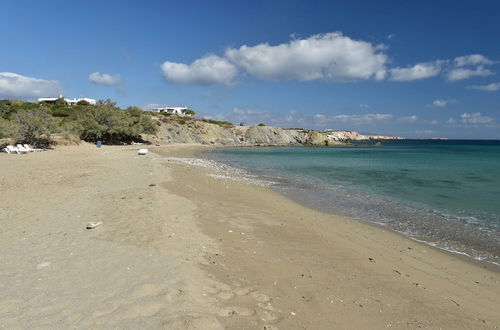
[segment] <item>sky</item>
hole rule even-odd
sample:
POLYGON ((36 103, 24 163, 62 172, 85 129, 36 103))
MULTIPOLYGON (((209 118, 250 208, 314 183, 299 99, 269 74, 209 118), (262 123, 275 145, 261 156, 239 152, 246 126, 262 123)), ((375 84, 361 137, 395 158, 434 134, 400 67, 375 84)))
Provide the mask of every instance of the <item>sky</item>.
POLYGON ((198 116, 248 125, 262 123, 284 127, 350 130, 371 134, 394 135, 413 138, 443 137, 465 139, 500 139, 500 0, 459 1, 353 0, 348 1, 274 0, 234 1, 110 1, 51 1, 3 0, 0 4, 0 99, 35 100, 39 97, 63 96, 115 100, 120 107, 135 106, 150 109, 160 106, 185 106, 196 111, 198 116))

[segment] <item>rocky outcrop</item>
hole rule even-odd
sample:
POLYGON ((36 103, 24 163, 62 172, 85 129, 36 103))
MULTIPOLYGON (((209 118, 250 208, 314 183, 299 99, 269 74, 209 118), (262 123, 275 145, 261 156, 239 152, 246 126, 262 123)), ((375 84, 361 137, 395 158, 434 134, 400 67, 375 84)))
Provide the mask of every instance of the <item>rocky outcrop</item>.
POLYGON ((325 146, 340 145, 355 141, 360 141, 386 139, 401 139, 398 137, 365 135, 350 131, 334 131, 330 130, 326 131, 295 129, 283 129, 278 127, 268 126, 240 126, 220 125, 196 119, 191 119, 175 120, 171 119, 161 121, 160 131, 158 135, 162 143, 191 143, 221 146, 279 146, 296 145, 325 146))

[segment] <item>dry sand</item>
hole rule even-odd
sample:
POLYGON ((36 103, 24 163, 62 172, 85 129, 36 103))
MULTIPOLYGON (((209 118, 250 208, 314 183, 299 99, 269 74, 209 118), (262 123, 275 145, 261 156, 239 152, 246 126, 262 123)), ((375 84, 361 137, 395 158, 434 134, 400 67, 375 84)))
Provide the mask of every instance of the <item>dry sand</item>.
POLYGON ((0 327, 32 329, 102 328, 229 329, 380 329, 389 327, 403 329, 490 329, 500 327, 500 274, 379 228, 305 208, 266 188, 207 176, 204 169, 165 160, 167 156, 190 157, 202 147, 182 146, 151 147, 148 156, 137 156, 138 147, 104 147, 99 150, 90 144, 25 155, 0 154, 0 327), (86 229, 87 223, 100 221, 104 224, 94 229, 86 229))

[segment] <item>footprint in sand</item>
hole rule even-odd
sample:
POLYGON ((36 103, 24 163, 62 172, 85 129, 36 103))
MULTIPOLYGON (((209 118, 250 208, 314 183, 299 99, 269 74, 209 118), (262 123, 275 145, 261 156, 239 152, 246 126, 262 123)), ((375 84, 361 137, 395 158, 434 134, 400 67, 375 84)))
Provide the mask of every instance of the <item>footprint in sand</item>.
POLYGON ((253 299, 259 302, 269 302, 271 300, 269 296, 265 294, 257 292, 253 292, 250 294, 253 299))
POLYGON ((150 303, 148 304, 141 304, 133 306, 125 313, 124 318, 131 319, 131 318, 142 317, 149 317, 154 315, 164 308, 166 306, 162 303, 150 303))
POLYGON ((230 307, 226 307, 219 309, 218 313, 217 314, 222 317, 241 316, 252 316, 255 314, 255 310, 237 306, 232 306, 230 307))
POLYGON ((233 292, 229 291, 222 291, 217 294, 218 299, 219 298, 225 300, 229 300, 233 298, 234 298, 235 294, 233 292))
POLYGON ((252 291, 252 288, 248 287, 243 287, 245 288, 239 288, 234 290, 234 291, 238 296, 242 296, 246 295, 252 291))
POLYGON ((135 288, 132 293, 132 296, 137 297, 156 296, 165 295, 167 292, 166 288, 163 286, 164 285, 147 283, 142 285, 135 288))
POLYGON ((166 321, 162 323, 162 329, 181 330, 224 330, 224 328, 215 317, 211 316, 205 316, 197 317, 187 315, 189 316, 182 316, 170 321, 166 321))
POLYGON ((275 326, 271 325, 264 325, 262 329, 265 330, 279 330, 279 328, 275 326))
POLYGON ((265 310, 263 311, 259 311, 258 316, 264 323, 276 323, 278 320, 279 322, 279 317, 270 311, 265 310))

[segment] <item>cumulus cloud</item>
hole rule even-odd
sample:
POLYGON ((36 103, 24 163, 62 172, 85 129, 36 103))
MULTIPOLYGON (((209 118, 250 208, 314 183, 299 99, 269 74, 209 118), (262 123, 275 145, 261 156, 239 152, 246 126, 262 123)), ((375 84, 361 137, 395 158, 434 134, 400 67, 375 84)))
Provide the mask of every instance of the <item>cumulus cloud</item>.
POLYGON ((397 81, 410 81, 428 78, 436 76, 441 72, 442 65, 446 62, 444 61, 438 60, 436 61, 423 63, 419 63, 413 66, 404 68, 397 67, 390 70, 391 74, 390 80, 397 81))
POLYGON ((485 91, 489 91, 491 92, 500 90, 500 82, 496 83, 491 83, 487 85, 474 85, 468 86, 469 89, 473 89, 485 91))
POLYGON ((447 72, 447 80, 452 81, 457 81, 467 79, 476 76, 482 77, 487 76, 494 74, 493 72, 485 67, 486 66, 494 64, 495 62, 480 54, 474 54, 470 55, 456 57, 453 61, 453 65, 454 67, 447 72))
POLYGON ((471 65, 490 65, 495 63, 491 60, 482 55, 478 54, 471 54, 473 55, 468 55, 464 56, 456 57, 453 62, 454 62, 455 66, 460 67, 471 65))
POLYGON ((165 79, 171 82, 183 84, 209 85, 214 84, 233 85, 233 80, 237 73, 236 67, 226 59, 215 55, 208 55, 195 61, 189 65, 166 61, 161 66, 165 79))
POLYGON ((385 78, 387 57, 382 51, 380 46, 375 46, 368 42, 351 39, 339 32, 314 35, 306 39, 294 39, 289 42, 273 46, 265 43, 254 46, 244 45, 238 48, 228 48, 225 54, 228 59, 255 77, 266 80, 291 80, 308 81, 321 79, 329 81, 348 81, 373 79, 380 80, 385 78))
POLYGON ((106 73, 94 72, 89 75, 89 81, 90 81, 97 84, 106 85, 116 85, 120 83, 121 81, 121 76, 119 75, 111 75, 106 73))
POLYGON ((450 104, 458 103, 456 99, 436 99, 438 100, 434 100, 431 105, 428 106, 435 107, 444 107, 450 104))
POLYGON ((480 112, 470 114, 468 113, 462 113, 464 114, 460 115, 460 119, 463 124, 476 125, 482 125, 491 126, 496 124, 496 122, 494 118, 487 116, 482 115, 480 112))
POLYGON ((337 115, 332 115, 316 114, 314 117, 318 123, 325 124, 338 123, 342 123, 358 125, 372 124, 378 121, 390 120, 395 117, 390 114, 374 114, 352 115, 343 114, 337 115))
POLYGON ((60 95, 62 90, 60 85, 57 81, 40 79, 38 78, 29 77, 9 72, 0 72, 0 97, 5 98, 10 98, 31 99, 39 97, 54 97, 60 95))
POLYGON ((417 121, 418 117, 415 115, 412 115, 408 116, 400 117, 398 120, 405 122, 413 122, 417 121))
POLYGON ((474 69, 464 68, 458 68, 450 70, 447 75, 447 79, 450 81, 455 81, 462 80, 470 78, 474 76, 480 76, 482 77, 492 75, 493 73, 490 69, 486 69, 482 66, 478 66, 478 67, 474 69))

